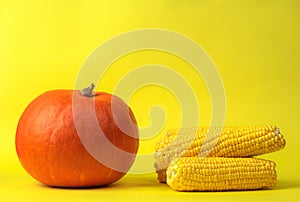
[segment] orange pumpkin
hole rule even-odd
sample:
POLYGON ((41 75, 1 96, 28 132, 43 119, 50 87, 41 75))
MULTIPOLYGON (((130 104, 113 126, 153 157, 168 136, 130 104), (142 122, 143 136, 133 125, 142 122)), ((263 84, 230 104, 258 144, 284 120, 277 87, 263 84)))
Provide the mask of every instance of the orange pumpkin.
POLYGON ((24 111, 19 121, 16 134, 16 148, 19 159, 25 170, 34 178, 42 183, 50 186, 65 187, 79 187, 100 186, 110 184, 120 179, 130 168, 135 158, 139 146, 138 129, 134 116, 130 108, 119 98, 110 94, 99 92, 93 93, 93 85, 81 91, 75 90, 54 90, 43 93, 31 102, 24 111))

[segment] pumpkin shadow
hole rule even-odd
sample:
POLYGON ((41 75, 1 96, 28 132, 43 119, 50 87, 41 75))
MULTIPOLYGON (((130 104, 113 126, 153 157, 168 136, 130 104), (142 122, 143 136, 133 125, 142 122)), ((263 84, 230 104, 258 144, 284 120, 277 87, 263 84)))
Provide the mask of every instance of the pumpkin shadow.
POLYGON ((129 176, 122 178, 118 181, 108 185, 97 186, 81 187, 66 187, 54 186, 50 186, 42 184, 35 185, 44 188, 62 190, 93 190, 97 189, 101 190, 110 189, 132 189, 144 187, 148 188, 153 187, 159 188, 166 187, 168 186, 164 183, 159 183, 157 179, 154 177, 148 177, 144 178, 143 176, 129 176))
POLYGON ((56 186, 52 186, 41 184, 36 185, 42 188, 54 189, 61 190, 87 190, 100 189, 104 189, 115 186, 114 184, 107 185, 97 186, 80 187, 70 187, 56 186))

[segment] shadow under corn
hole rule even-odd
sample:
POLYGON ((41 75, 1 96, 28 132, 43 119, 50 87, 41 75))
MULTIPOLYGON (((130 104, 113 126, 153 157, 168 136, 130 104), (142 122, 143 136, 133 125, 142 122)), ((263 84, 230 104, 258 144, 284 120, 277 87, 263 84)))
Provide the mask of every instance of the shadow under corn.
POLYGON ((277 190, 286 189, 300 188, 300 181, 293 180, 295 181, 289 180, 279 180, 276 185, 273 189, 277 190))

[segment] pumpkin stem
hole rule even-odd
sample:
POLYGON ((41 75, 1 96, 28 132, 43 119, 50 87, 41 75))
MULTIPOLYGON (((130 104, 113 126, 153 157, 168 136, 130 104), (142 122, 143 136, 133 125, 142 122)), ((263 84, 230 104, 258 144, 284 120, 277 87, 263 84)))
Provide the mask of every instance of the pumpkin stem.
POLYGON ((83 96, 90 97, 94 96, 93 90, 95 86, 93 82, 90 86, 81 90, 80 91, 80 92, 83 96))

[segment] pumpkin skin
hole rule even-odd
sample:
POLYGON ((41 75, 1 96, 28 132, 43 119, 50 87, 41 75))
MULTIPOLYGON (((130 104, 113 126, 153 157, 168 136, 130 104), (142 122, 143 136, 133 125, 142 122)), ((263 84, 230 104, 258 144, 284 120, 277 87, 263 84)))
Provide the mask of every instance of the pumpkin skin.
POLYGON ((27 107, 21 116, 18 125, 16 133, 16 150, 20 161, 25 170, 34 178, 40 182, 46 185, 58 187, 82 187, 101 186, 110 184, 120 179, 130 168, 135 158, 139 144, 139 137, 137 124, 132 111, 120 98, 107 93, 97 92, 91 97, 83 96, 80 91, 66 90, 52 90, 42 94, 32 101, 27 107), (120 129, 120 122, 126 130, 120 129), (100 162, 102 157, 104 157, 105 163, 100 162), (118 153, 110 148, 117 148, 118 153), (82 141, 89 147, 88 151, 82 141), (100 161, 95 159, 100 156, 100 161))

